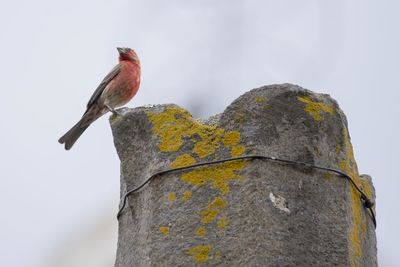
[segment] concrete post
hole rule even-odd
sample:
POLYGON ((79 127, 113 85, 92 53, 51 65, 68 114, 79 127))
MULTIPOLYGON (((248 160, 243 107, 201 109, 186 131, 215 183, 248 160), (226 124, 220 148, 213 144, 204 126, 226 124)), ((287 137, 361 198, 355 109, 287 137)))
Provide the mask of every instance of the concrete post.
MULTIPOLYGON (((116 267, 140 266, 193 266, 197 265, 236 266, 377 266, 375 231, 369 211, 364 208, 359 194, 347 179, 332 173, 311 168, 261 160, 244 160, 201 167, 163 175, 156 178, 130 197, 119 221, 119 234, 116 267)), ((374 201, 374 191, 370 178, 359 176, 351 144, 345 116, 335 101, 327 95, 318 94, 290 84, 261 87, 246 93, 233 102, 224 112, 205 121, 196 120, 185 110, 175 105, 160 105, 152 107, 140 107, 126 111, 122 117, 110 119, 116 148, 121 161, 121 196, 128 190, 136 187, 152 174, 161 170, 226 158, 247 155, 263 155, 309 163, 340 170, 349 174, 368 196, 374 201)))

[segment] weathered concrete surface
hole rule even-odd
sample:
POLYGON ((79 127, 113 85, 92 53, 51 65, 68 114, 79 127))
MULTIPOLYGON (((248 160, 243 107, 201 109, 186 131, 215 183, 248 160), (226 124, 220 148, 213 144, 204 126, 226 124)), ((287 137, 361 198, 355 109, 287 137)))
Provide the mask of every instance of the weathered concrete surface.
MULTIPOLYGON (((328 172, 259 160, 224 163, 165 175, 155 179, 140 191, 129 197, 128 205, 119 221, 119 236, 116 266, 192 266, 197 264, 228 266, 376 266, 376 239, 373 224, 357 193, 347 180, 328 172)), ((115 144, 121 161, 121 194, 137 186, 153 173, 163 169, 235 156, 258 154, 305 162, 342 170, 350 174, 370 197, 374 200, 374 191, 370 180, 359 177, 351 146, 345 117, 335 101, 327 95, 317 94, 294 85, 285 84, 268 86, 252 90, 238 98, 219 116, 213 118, 214 126, 194 120, 188 112, 176 105, 164 105, 146 108, 142 107, 129 110, 121 117, 111 121, 115 144)))

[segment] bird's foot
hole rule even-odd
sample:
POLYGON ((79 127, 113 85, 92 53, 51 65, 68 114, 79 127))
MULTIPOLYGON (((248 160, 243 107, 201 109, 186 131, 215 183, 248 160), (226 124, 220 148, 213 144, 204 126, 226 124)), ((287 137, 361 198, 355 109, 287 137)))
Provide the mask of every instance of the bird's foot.
POLYGON ((122 116, 122 114, 118 111, 108 105, 105 105, 105 106, 109 111, 113 113, 114 116, 122 116))
POLYGON ((112 112, 114 116, 123 116, 121 115, 123 114, 118 111, 114 109, 112 112))

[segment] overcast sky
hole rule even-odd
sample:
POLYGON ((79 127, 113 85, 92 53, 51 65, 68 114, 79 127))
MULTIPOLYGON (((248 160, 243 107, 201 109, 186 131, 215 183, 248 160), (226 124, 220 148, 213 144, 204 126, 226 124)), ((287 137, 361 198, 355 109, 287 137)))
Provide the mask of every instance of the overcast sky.
POLYGON ((400 219, 396 189, 400 184, 395 166, 399 164, 400 137, 399 76, 399 1, 346 0, 324 1, 318 0, 244 1, 228 0, 176 1, 98 1, 2 0, 0 11, 0 56, 2 113, 0 137, 0 213, 0 266, 21 266, 36 267, 53 253, 60 244, 86 229, 98 218, 116 216, 119 198, 119 160, 115 151, 107 116, 99 120, 87 130, 71 151, 66 152, 56 140, 79 119, 91 94, 101 80, 117 62, 117 45, 135 48, 142 61, 142 83, 139 93, 127 106, 133 107, 148 104, 175 103, 187 108, 196 116, 204 117, 222 112, 231 101, 250 89, 264 85, 290 82, 318 92, 328 93, 338 101, 348 118, 350 132, 360 172, 372 175, 377 192, 378 236, 378 255, 381 266, 400 266, 400 258, 398 242, 400 219))

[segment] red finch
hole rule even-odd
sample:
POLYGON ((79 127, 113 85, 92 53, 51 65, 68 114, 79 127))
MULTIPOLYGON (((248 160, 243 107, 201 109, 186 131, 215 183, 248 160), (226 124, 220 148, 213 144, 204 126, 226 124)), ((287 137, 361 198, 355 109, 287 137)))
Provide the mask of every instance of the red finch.
POLYGON ((123 106, 131 100, 137 92, 139 88, 141 71, 139 59, 135 51, 129 48, 117 48, 119 55, 119 62, 102 81, 89 100, 86 110, 79 122, 75 125, 64 135, 58 140, 58 142, 65 145, 65 149, 69 150, 81 135, 90 125, 94 121, 109 111, 118 114, 115 108, 123 106))

